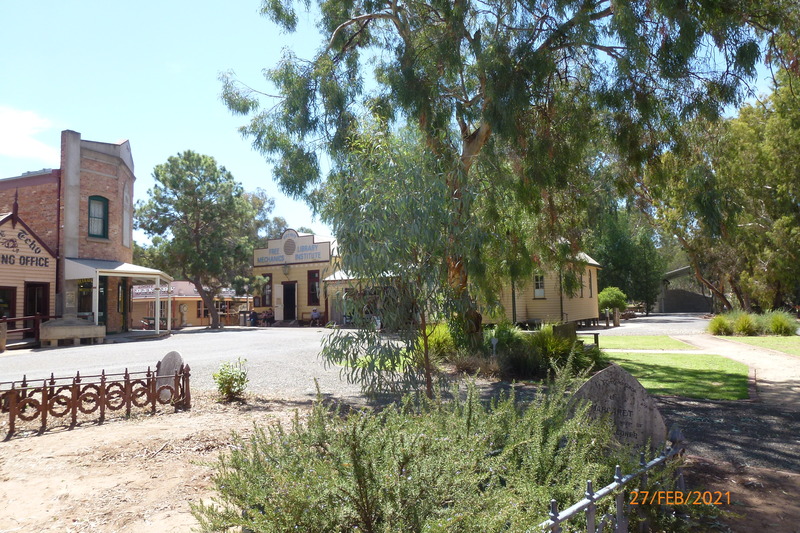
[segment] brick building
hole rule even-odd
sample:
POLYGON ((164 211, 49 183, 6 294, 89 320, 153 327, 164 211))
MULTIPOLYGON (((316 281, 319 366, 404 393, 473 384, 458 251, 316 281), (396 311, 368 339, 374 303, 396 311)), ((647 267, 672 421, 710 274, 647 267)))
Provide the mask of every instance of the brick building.
POLYGON ((42 170, 0 180, 0 213, 14 213, 14 221, 20 220, 54 256, 54 287, 39 287, 40 296, 35 296, 19 277, 19 267, 14 272, 0 261, 0 298, 15 300, 16 306, 8 305, 10 316, 22 316, 32 311, 42 314, 84 318, 98 325, 105 325, 107 333, 125 331, 130 328, 131 287, 135 283, 168 284, 172 279, 160 271, 132 265, 133 249, 133 189, 135 181, 134 166, 129 142, 107 143, 83 140, 77 131, 62 131, 60 168, 42 170))

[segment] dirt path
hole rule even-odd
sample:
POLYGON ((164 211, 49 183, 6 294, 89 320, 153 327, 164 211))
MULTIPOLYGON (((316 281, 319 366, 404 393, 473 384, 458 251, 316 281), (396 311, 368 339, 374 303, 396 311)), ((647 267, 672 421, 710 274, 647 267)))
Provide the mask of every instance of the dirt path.
POLYGON ((248 434, 255 422, 264 425, 278 421, 288 424, 297 409, 305 411, 309 405, 265 401, 253 398, 249 405, 222 405, 211 401, 209 394, 196 394, 192 411, 172 413, 169 409, 152 417, 144 415, 130 420, 111 421, 101 426, 90 424, 70 430, 51 430, 40 436, 19 436, 0 445, 0 532, 115 532, 170 531, 179 532, 190 531, 198 525, 190 511, 190 503, 211 497, 211 462, 232 444, 231 431, 248 434))

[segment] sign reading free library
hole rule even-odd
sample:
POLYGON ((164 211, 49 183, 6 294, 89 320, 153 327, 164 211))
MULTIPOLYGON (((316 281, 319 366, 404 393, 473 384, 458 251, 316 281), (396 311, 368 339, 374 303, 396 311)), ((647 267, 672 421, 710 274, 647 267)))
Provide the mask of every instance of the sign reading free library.
POLYGON ((267 266, 330 261, 330 242, 315 242, 314 235, 306 235, 300 236, 295 230, 287 229, 282 235, 280 239, 269 240, 267 249, 254 249, 254 266, 267 266))

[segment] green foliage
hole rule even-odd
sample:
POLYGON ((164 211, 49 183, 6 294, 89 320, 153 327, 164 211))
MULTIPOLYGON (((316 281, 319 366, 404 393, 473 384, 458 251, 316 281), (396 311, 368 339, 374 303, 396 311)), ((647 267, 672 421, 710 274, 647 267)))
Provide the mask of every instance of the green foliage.
POLYGON ((186 150, 177 156, 169 157, 167 163, 156 166, 153 173, 156 185, 148 191, 148 199, 136 203, 136 226, 150 236, 157 236, 161 239, 154 243, 160 263, 171 267, 170 271, 179 272, 181 277, 192 282, 212 316, 212 328, 220 327, 219 314, 213 302, 215 296, 223 288, 231 285, 235 277, 243 274, 251 264, 253 221, 256 216, 253 204, 230 173, 212 157, 186 150))
POLYGON ((709 324, 708 331, 715 335, 737 335, 744 336, 769 335, 790 336, 795 335, 798 328, 797 321, 793 315, 784 311, 772 311, 759 315, 749 313, 741 311, 735 311, 715 316, 709 324))
MULTIPOLYGON (((297 419, 289 431, 277 425, 255 431, 249 440, 238 439, 237 446, 219 458, 213 478, 216 496, 208 503, 191 504, 203 532, 221 532, 237 526, 256 531, 366 531, 451 531, 470 532, 530 530, 546 518, 551 497, 557 500, 561 508, 582 498, 586 479, 610 480, 615 463, 633 464, 612 451, 610 425, 587 418, 587 405, 579 407, 571 417, 565 385, 571 379, 566 375, 524 407, 509 397, 488 405, 480 402, 478 392, 471 387, 462 401, 456 392, 451 400, 415 401, 411 397, 380 412, 352 412, 345 416, 316 404, 306 424, 297 419)), ((599 503, 603 513, 611 506, 613 498, 599 503)))
POLYGON ((524 332, 506 320, 495 326, 491 334, 486 336, 485 349, 486 353, 492 353, 492 339, 497 339, 496 354, 501 371, 505 377, 525 379, 544 377, 548 369, 548 353, 544 352, 531 341, 540 333, 529 334, 524 332))
POLYGON ((733 331, 735 335, 750 336, 754 336, 759 334, 758 321, 751 314, 742 312, 737 314, 733 320, 733 331))
POLYGON ((766 326, 764 329, 771 334, 782 336, 792 336, 796 334, 798 327, 798 323, 794 316, 787 312, 783 311, 772 311, 765 314, 764 318, 766 326))
POLYGON ((716 315, 711 320, 707 329, 713 335, 727 336, 733 334, 733 323, 724 315, 716 315))
MULTIPOLYGON (((581 372, 605 366, 605 359, 601 351, 596 347, 584 346, 582 342, 574 342, 570 339, 555 336, 552 325, 545 325, 537 332, 525 332, 507 322, 500 322, 486 337, 484 351, 488 354, 492 353, 492 339, 498 339, 496 350, 496 362, 502 377, 516 379, 544 379, 551 371, 568 366, 575 372, 581 372)), ((462 359, 461 364, 469 363, 471 359, 462 359)), ((492 370, 492 364, 488 364, 488 369, 492 370)), ((485 355, 483 360, 488 360, 485 355)))
POLYGON ((245 391, 249 382, 246 366, 246 359, 239 358, 234 362, 223 362, 217 371, 212 376, 221 397, 227 402, 240 397, 245 391))
POLYGON ((620 311, 625 311, 627 308, 627 296, 618 287, 607 287, 598 294, 598 303, 600 311, 602 312, 606 309, 616 309, 620 311))
POLYGON ((588 253, 602 265, 602 275, 599 279, 599 288, 617 287, 633 300, 644 302, 647 314, 656 302, 661 286, 661 280, 666 269, 666 262, 661 250, 656 244, 659 239, 651 225, 641 213, 632 212, 629 203, 627 209, 621 209, 619 200, 615 191, 607 191, 601 195, 602 199, 592 208, 598 212, 594 215, 598 220, 587 243, 588 253))
POLYGON ((424 382, 427 394, 432 395, 437 361, 425 339, 438 330, 427 327, 466 313, 471 304, 466 293, 455 291, 448 280, 448 258, 454 253, 466 253, 477 240, 474 227, 453 228, 455 204, 441 176, 448 171, 449 163, 424 150, 418 133, 411 129, 393 133, 384 130, 385 125, 372 123, 350 140, 351 154, 339 162, 347 170, 330 178, 329 194, 321 212, 322 220, 330 226, 337 237, 342 269, 358 280, 351 288, 348 299, 357 316, 363 308, 376 309, 391 339, 374 330, 374 323, 356 316, 357 332, 342 330, 336 332, 324 343, 322 355, 328 363, 343 365, 350 381, 362 383, 369 392, 413 386, 424 382), (419 365, 405 373, 387 372, 382 369, 396 368, 402 352, 416 352, 420 354, 419 365), (366 364, 359 364, 358 359, 370 359, 366 364), (383 364, 381 358, 392 362, 383 364))
MULTIPOLYGON (((446 323, 440 323, 427 326, 428 336, 428 348, 430 352, 430 357, 436 360, 445 360, 455 355, 457 349, 449 328, 446 323)), ((419 339, 417 346, 418 351, 422 351, 423 340, 419 339)))
POLYGON ((689 258, 696 276, 728 311, 736 304, 745 311, 778 308, 796 303, 800 293, 800 213, 797 209, 797 199, 800 194, 796 172, 800 161, 800 112, 791 76, 779 71, 775 91, 756 106, 746 105, 739 110, 739 116, 717 123, 691 121, 683 123, 680 141, 670 150, 659 156, 657 164, 651 165, 637 186, 649 193, 640 200, 664 234, 675 235, 689 258))

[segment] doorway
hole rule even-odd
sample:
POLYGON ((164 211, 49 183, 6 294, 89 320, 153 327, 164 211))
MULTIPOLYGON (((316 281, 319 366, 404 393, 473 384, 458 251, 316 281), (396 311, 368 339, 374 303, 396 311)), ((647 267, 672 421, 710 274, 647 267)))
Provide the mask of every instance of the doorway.
MULTIPOLYGON (((24 297, 23 312, 24 316, 31 316, 37 315, 49 316, 49 295, 50 283, 44 283, 25 282, 24 291, 24 297)), ((25 328, 34 328, 33 321, 26 321, 25 328)), ((34 336, 34 332, 26 332, 24 336, 29 337, 34 336)))
MULTIPOLYGON (((17 287, 0 287, 0 317, 6 317, 10 318, 16 316, 16 299, 17 287)), ((16 327, 15 323, 9 321, 8 325, 8 329, 15 329, 16 327)))
POLYGON ((296 290, 297 282, 283 282, 284 318, 287 321, 292 321, 297 319, 296 310, 296 290))

